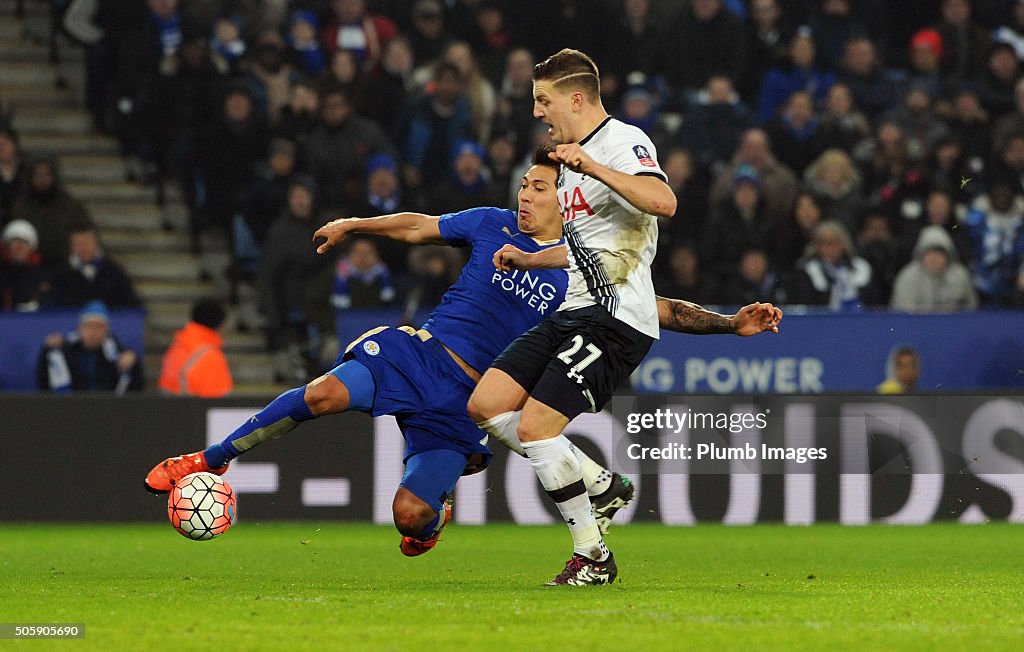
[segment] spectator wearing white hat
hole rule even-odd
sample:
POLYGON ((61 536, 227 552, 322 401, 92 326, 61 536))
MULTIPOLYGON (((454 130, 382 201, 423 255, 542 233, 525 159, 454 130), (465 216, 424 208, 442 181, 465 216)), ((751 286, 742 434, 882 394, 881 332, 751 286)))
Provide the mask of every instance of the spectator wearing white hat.
POLYGON ((38 310, 42 296, 48 289, 48 278, 40 263, 41 259, 38 250, 38 235, 35 228, 27 221, 18 219, 11 222, 3 229, 0 251, 0 311, 32 312, 38 310))

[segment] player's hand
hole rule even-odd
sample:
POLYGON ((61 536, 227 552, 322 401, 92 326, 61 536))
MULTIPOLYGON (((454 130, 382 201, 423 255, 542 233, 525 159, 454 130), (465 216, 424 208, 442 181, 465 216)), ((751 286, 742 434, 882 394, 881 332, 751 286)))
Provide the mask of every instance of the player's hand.
POLYGON ((570 144, 561 144, 556 146, 554 151, 549 153, 549 158, 562 164, 575 172, 585 174, 590 170, 594 161, 582 148, 578 143, 572 143, 570 144))
POLYGON ((134 366, 138 357, 135 352, 131 350, 124 351, 118 356, 116 365, 118 370, 123 373, 131 370, 134 366))
POLYGON ((47 335, 44 341, 44 346, 47 348, 59 348, 63 345, 64 339, 62 333, 52 333, 47 335))
POLYGON ((783 316, 782 310, 769 303, 763 303, 759 302, 742 307, 731 319, 734 331, 739 336, 750 336, 765 332, 779 333, 778 325, 783 316))
POLYGON ((507 271, 528 269, 527 262, 530 255, 510 244, 505 244, 498 250, 495 253, 492 260, 495 268, 500 271, 507 271))
POLYGON ((319 238, 324 238, 327 240, 318 246, 316 250, 317 254, 322 254, 326 252, 334 246, 342 242, 350 229, 349 225, 353 218, 340 218, 328 223, 317 230, 313 235, 314 242, 319 238))

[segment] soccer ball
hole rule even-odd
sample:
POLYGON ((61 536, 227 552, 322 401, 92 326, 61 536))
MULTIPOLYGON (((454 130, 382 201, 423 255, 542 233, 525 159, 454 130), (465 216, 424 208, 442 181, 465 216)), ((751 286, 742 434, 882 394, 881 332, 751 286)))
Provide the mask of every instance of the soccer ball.
POLYGON ((209 540, 227 531, 237 518, 236 501, 232 487, 220 477, 211 473, 201 472, 189 475, 181 479, 171 490, 168 501, 168 514, 172 525, 181 535, 194 540, 209 540))

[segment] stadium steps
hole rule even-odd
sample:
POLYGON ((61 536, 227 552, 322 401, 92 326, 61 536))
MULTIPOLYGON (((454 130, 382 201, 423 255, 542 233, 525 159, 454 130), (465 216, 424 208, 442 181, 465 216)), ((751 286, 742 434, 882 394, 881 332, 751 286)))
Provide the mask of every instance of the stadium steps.
POLYGON ((58 155, 81 154, 116 155, 120 149, 116 140, 110 137, 86 132, 87 133, 27 134, 20 138, 21 145, 25 152, 32 154, 58 155))
MULTIPOLYGON (((31 16, 35 15, 44 16, 48 15, 45 7, 41 2, 28 0, 24 4, 25 12, 27 16, 31 16)), ((6 18, 13 16, 17 6, 17 0, 0 0, 0 15, 6 18)))
POLYGON ((104 199, 83 202, 94 221, 98 225, 105 236, 108 231, 116 230, 143 232, 146 237, 162 230, 163 220, 163 214, 159 207, 152 202, 134 202, 112 201, 104 199))
MULTIPOLYGON (((243 384, 257 384, 267 386, 273 385, 273 369, 270 355, 261 351, 256 353, 236 352, 231 353, 228 358, 233 377, 236 383, 243 384)), ((283 390, 269 390, 276 394, 283 390)))
MULTIPOLYGON (((7 62, 31 62, 46 61, 49 54, 48 46, 42 42, 24 41, 16 43, 4 39, 0 44, 0 60, 7 62)), ((65 61, 81 61, 84 57, 84 51, 80 48, 62 48, 60 55, 65 61)))
MULTIPOLYGON (((236 382, 233 396, 238 397, 254 397, 264 398, 270 396, 275 396, 292 387, 291 385, 268 382, 254 383, 242 383, 236 382)), ((259 407, 257 404, 253 407, 259 407)))
MULTIPOLYGON (((274 383, 269 354, 261 352, 254 353, 235 351, 226 352, 230 370, 235 383, 241 385, 260 385, 263 389, 259 392, 262 396, 282 392, 281 386, 274 383)), ((156 391, 162 356, 162 349, 159 353, 148 347, 144 360, 147 383, 151 390, 156 391)))
POLYGON ((105 247, 119 257, 121 253, 144 252, 158 252, 165 253, 186 251, 189 246, 188 236, 179 232, 168 232, 156 231, 141 233, 139 229, 127 229, 103 228, 103 241, 105 247))
POLYGON ((185 252, 156 252, 148 251, 143 253, 122 253, 117 256, 117 260, 121 263, 132 278, 139 281, 146 280, 186 280, 199 278, 199 258, 193 254, 185 252))
MULTIPOLYGON (((229 332, 224 335, 224 349, 230 358, 233 353, 263 354, 264 339, 260 334, 229 332)), ((175 332, 185 325, 183 321, 170 326, 152 325, 147 330, 145 338, 147 349, 154 351, 162 351, 173 338, 175 332)))
POLYGON ((19 134, 44 134, 48 135, 60 133, 79 134, 88 132, 91 127, 91 117, 88 112, 82 109, 72 108, 36 107, 25 107, 16 111, 12 123, 19 134))
MULTIPOLYGON (((226 299, 228 285, 222 274, 229 260, 224 235, 203 235, 203 256, 192 255, 187 230, 187 213, 177 187, 167 185, 164 206, 157 206, 155 189, 126 181, 125 167, 116 138, 93 132, 90 115, 83 109, 84 51, 63 37, 59 37, 60 65, 50 64, 47 43, 49 3, 27 0, 25 20, 13 18, 15 0, 0 0, 0 100, 14 112, 13 122, 26 155, 58 156, 65 185, 69 192, 83 202, 100 229, 105 248, 127 269, 147 310, 145 345, 147 387, 155 392, 161 356, 176 331, 188 321, 192 304, 202 298, 226 299), (203 270, 211 280, 201 279, 203 270)), ((263 351, 262 333, 229 331, 225 336, 225 350, 237 385, 236 395, 278 394, 283 388, 273 383, 271 357, 263 351)), ((243 305, 238 312, 252 314, 253 291, 246 289, 241 293, 243 305)))
MULTIPOLYGON (((4 60, 0 70, 0 84, 29 84, 52 85, 56 82, 59 72, 54 66, 48 62, 44 51, 42 56, 39 60, 13 61, 4 60)), ((7 33, 8 23, 0 20, 0 38, 6 41, 9 37, 7 33)), ((20 32, 14 36, 20 39, 20 32)))
POLYGON ((66 155, 58 157, 63 180, 68 183, 107 182, 123 180, 125 175, 125 168, 123 160, 119 156, 109 155, 66 155))
MULTIPOLYGON (((4 100, 5 106, 10 106, 16 114, 22 110, 52 108, 57 109, 72 108, 78 105, 74 96, 68 89, 57 88, 54 84, 15 84, 0 82, 0 97, 4 100)), ((0 61, 4 60, 3 55, 0 55, 0 61)))
MULTIPOLYGON (((0 39, 7 43, 13 44, 22 41, 21 37, 24 29, 23 21, 13 17, 13 4, 10 9, 4 8, 2 17, 0 15, 0 39)), ((45 61, 45 52, 42 58, 45 61)), ((34 3, 26 3, 26 7, 30 4, 34 3)))
POLYGON ((96 200, 134 202, 148 202, 155 203, 155 192, 153 188, 146 187, 135 183, 122 180, 108 181, 69 182, 65 183, 66 189, 74 196, 83 201, 96 200))

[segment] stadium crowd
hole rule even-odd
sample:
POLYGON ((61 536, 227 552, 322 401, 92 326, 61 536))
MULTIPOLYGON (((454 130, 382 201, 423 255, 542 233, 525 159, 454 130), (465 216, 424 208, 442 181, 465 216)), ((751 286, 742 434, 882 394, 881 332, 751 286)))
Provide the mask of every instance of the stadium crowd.
MULTIPOLYGON (((74 0, 63 17, 66 31, 87 47, 86 103, 97 130, 117 135, 131 176, 142 183, 177 183, 190 212, 193 247, 199 250, 203 230, 214 227, 228 233, 233 255, 231 278, 258 286, 273 349, 314 329, 331 330, 331 308, 430 305, 457 273, 461 260, 449 250, 411 252, 396 244, 358 239, 337 259, 316 256, 310 244, 311 233, 328 218, 412 211, 440 214, 480 205, 514 206, 520 177, 547 128, 532 117, 532 66, 564 46, 591 53, 601 70, 603 103, 618 118, 644 129, 656 144, 680 210, 661 224, 654 282, 659 293, 714 305, 738 305, 757 300, 849 310, 888 306, 913 312, 1024 306, 1024 2, 1013 0, 463 0, 74 0)), ((0 130, 0 219, 4 244, 0 275, 0 309, 28 310, 46 304, 80 306, 96 298, 112 306, 139 303, 128 279, 114 261, 105 261, 84 207, 62 189, 56 164, 21 151, 14 130, 0 130), (93 257, 74 244, 91 232, 93 257)))

